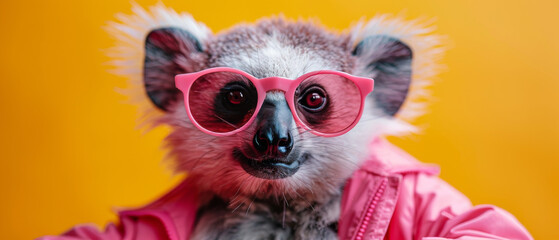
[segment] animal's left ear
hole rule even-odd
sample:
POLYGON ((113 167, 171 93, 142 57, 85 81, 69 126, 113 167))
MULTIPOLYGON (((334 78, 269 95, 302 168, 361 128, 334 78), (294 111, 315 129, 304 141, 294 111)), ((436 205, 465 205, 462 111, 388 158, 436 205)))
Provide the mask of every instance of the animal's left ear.
POLYGON ((412 71, 412 51, 410 47, 395 38, 383 35, 371 36, 365 38, 355 46, 352 53, 357 59, 356 74, 358 75, 375 78, 375 88, 372 94, 376 106, 386 113, 387 115, 392 116, 397 113, 407 96, 411 81, 412 71))

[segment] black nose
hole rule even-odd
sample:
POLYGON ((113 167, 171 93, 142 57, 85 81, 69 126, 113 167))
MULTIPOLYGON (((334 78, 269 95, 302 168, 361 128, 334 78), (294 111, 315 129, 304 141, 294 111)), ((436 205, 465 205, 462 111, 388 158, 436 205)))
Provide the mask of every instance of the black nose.
POLYGON ((290 152, 293 146, 293 140, 290 133, 287 131, 279 131, 282 129, 272 128, 264 128, 257 131, 254 137, 253 142, 254 147, 262 154, 266 155, 269 157, 283 157, 287 156, 290 152))

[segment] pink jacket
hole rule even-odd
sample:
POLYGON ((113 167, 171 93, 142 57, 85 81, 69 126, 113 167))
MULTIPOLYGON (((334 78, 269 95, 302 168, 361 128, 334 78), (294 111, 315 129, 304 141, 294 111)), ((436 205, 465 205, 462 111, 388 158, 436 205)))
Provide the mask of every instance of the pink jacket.
MULTIPOLYGON (((439 168, 420 163, 408 154, 384 140, 378 139, 372 143, 372 154, 360 169, 356 171, 346 185, 341 205, 341 215, 339 221, 339 238, 356 240, 367 239, 421 239, 425 240, 444 239, 533 239, 525 228, 509 213, 497 207, 489 205, 481 205, 473 207, 466 197, 436 176, 439 168)), ((38 240, 183 240, 189 239, 194 224, 197 207, 197 199, 192 190, 195 186, 187 179, 173 190, 154 202, 138 209, 119 212, 120 221, 117 225, 109 224, 103 232, 91 226, 78 226, 59 236, 45 236, 38 240)))

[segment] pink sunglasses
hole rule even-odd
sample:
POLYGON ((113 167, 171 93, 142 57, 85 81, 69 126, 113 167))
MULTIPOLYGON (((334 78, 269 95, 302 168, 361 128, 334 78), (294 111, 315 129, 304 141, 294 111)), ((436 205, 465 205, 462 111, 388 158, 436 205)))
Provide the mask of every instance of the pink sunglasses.
POLYGON ((271 77, 259 79, 237 69, 222 67, 216 67, 197 72, 176 75, 175 79, 176 87, 183 92, 186 111, 192 123, 202 131, 215 136, 228 136, 244 130, 254 121, 266 98, 266 93, 270 91, 282 91, 297 125, 319 136, 331 137, 338 136, 347 132, 355 126, 361 117, 366 96, 373 90, 374 83, 373 79, 354 76, 343 72, 328 70, 324 70, 307 73, 293 80, 279 77, 271 77))

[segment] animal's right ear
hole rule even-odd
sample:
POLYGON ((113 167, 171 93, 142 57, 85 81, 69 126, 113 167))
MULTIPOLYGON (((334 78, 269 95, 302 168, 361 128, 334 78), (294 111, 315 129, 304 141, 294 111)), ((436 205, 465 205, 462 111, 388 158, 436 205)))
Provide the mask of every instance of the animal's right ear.
POLYGON ((145 56, 143 72, 143 79, 146 92, 148 96, 155 106, 164 111, 168 111, 170 106, 175 103, 180 95, 179 90, 175 87, 174 78, 177 74, 193 72, 201 70, 206 63, 207 55, 204 51, 203 43, 192 34, 184 29, 171 27, 152 30, 147 36, 145 40, 145 56))

